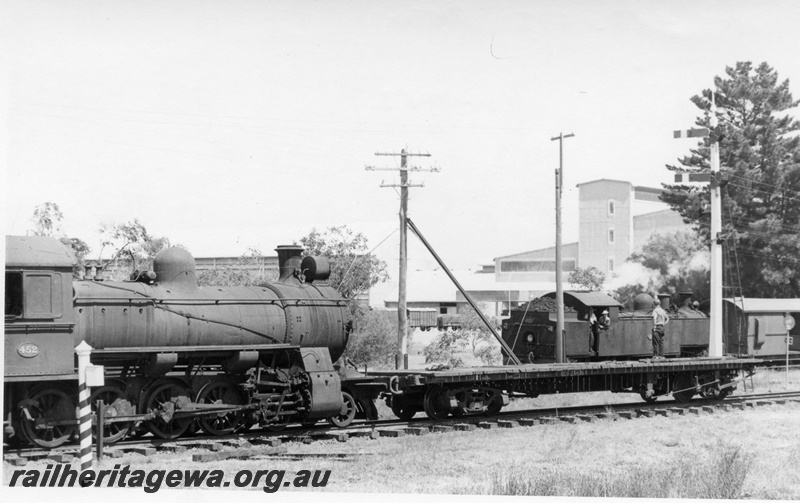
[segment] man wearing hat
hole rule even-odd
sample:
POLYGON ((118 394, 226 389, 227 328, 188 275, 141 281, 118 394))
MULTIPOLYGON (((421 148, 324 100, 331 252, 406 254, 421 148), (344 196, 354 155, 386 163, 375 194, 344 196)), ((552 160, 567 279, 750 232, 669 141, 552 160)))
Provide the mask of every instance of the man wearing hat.
POLYGON ((602 312, 599 322, 600 326, 601 329, 606 330, 610 327, 611 319, 610 321, 609 312, 606 308, 602 312))
POLYGON ((669 322, 669 317, 665 310, 661 306, 660 302, 654 299, 653 320, 654 327, 652 331, 653 355, 654 358, 663 358, 664 333, 664 326, 669 322))

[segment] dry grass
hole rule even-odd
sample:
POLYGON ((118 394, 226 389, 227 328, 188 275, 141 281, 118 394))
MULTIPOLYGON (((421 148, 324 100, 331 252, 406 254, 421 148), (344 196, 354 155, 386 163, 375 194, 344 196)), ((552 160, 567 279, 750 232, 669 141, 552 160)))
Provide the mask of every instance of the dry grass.
MULTIPOLYGON (((345 492, 455 494, 515 494, 634 497, 800 499, 800 442, 796 441, 800 423, 800 405, 793 404, 695 417, 684 416, 623 421, 599 421, 594 423, 542 425, 505 430, 485 430, 377 440, 353 439, 345 443, 329 441, 305 445, 290 444, 290 453, 340 452, 354 455, 348 462, 316 457, 300 461, 265 457, 197 464, 191 460, 192 452, 180 455, 158 454, 147 457, 132 455, 102 461, 104 470, 116 464, 131 465, 131 469, 222 469, 230 480, 237 470, 286 470, 288 478, 299 470, 332 470, 327 491, 345 492)), ((4 465, 6 482, 15 467, 4 465)), ((24 467, 43 469, 43 462, 24 467)))
MULTIPOLYGON (((742 452, 741 446, 726 444, 715 448, 702 459, 698 460, 675 456, 666 463, 653 463, 604 467, 598 469, 588 468, 583 472, 564 471, 551 466, 537 472, 524 465, 515 464, 493 471, 487 493, 492 495, 596 497, 678 498, 733 499, 741 497, 743 485, 751 468, 752 456, 742 452)), ((472 490, 466 488, 465 493, 480 492, 483 488, 478 486, 472 490)))

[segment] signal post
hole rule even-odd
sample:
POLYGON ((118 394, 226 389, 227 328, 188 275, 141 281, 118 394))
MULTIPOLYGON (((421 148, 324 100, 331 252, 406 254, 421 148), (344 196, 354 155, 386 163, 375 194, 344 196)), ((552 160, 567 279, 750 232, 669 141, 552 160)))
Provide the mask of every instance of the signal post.
MULTIPOLYGON (((724 137, 718 125, 713 91, 710 107, 710 128, 696 128, 683 131, 674 131, 674 138, 693 137, 709 137, 710 152, 709 156, 710 172, 698 174, 694 178, 690 175, 690 181, 699 181, 710 182, 710 230, 711 252, 710 307, 710 323, 709 356, 719 358, 723 356, 722 331, 722 296, 723 292, 722 277, 722 244, 724 240, 722 234, 721 213, 721 195, 720 191, 722 179, 719 162, 719 144, 724 137)), ((697 206, 701 207, 701 201, 697 198, 697 206)))

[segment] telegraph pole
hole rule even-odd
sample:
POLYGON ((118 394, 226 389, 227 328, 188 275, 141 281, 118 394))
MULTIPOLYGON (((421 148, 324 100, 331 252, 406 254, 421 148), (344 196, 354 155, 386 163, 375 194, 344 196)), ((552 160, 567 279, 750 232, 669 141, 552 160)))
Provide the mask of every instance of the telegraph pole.
POLYGON ((562 275, 562 248, 561 231, 562 227, 561 218, 561 202, 563 183, 563 139, 575 136, 571 133, 565 135, 562 131, 558 136, 551 138, 551 141, 559 140, 559 168, 555 171, 556 179, 556 237, 555 256, 556 308, 557 309, 556 346, 556 363, 564 363, 565 361, 563 338, 564 332, 564 309, 562 275))
POLYGON ((371 166, 366 166, 367 171, 400 171, 400 184, 389 184, 381 183, 381 187, 387 187, 400 188, 400 209, 399 213, 400 225, 399 276, 398 309, 398 350, 396 356, 396 369, 408 369, 408 363, 407 351, 408 345, 407 293, 407 225, 408 187, 424 187, 424 183, 420 184, 410 184, 408 180, 408 171, 422 171, 439 172, 438 168, 423 169, 419 167, 407 167, 407 157, 413 156, 424 157, 430 157, 431 154, 409 153, 403 148, 400 153, 376 153, 375 156, 399 156, 401 160, 400 168, 379 168, 371 166))

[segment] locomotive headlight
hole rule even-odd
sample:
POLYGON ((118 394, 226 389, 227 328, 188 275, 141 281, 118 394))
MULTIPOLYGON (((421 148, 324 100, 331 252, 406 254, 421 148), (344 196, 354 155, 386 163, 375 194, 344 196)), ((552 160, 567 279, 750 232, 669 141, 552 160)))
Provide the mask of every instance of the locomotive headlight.
POLYGON ((529 334, 528 333, 527 338, 528 343, 533 343, 534 339, 534 338, 533 334, 529 334))

